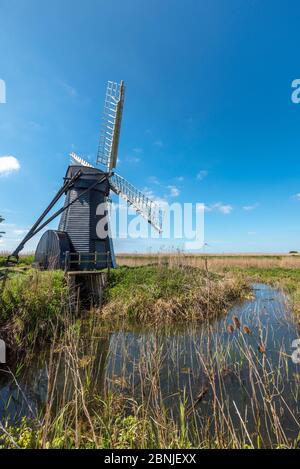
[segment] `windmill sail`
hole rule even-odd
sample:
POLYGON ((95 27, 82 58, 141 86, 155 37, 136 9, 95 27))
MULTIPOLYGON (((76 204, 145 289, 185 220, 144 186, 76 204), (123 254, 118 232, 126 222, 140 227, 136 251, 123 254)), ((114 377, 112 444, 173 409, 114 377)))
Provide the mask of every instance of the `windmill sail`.
POLYGON ((158 231, 162 231, 163 212, 159 205, 136 188, 125 179, 112 171, 116 167, 125 89, 123 81, 119 83, 109 81, 107 87, 104 110, 104 115, 97 155, 97 162, 105 167, 101 169, 91 164, 75 153, 71 153, 71 162, 64 178, 65 182, 48 206, 10 257, 17 258, 25 243, 40 231, 60 214, 61 216, 58 230, 47 230, 40 239, 35 254, 35 266, 44 269, 91 270, 116 266, 109 220, 109 198, 111 189, 125 200, 158 231), (49 212, 65 193, 65 204, 44 221, 49 212), (105 210, 102 214, 103 203, 105 210))
POLYGON ((118 195, 119 195, 130 204, 134 206, 138 213, 146 219, 154 228, 160 232, 162 231, 162 225, 163 213, 161 207, 127 181, 127 180, 115 173, 110 177, 110 185, 112 190, 118 195))
POLYGON ((124 99, 125 86, 122 80, 119 84, 115 82, 109 81, 107 86, 104 109, 103 122, 100 133, 100 139, 97 156, 97 163, 105 166, 107 171, 109 172, 116 166, 121 123, 124 99))
POLYGON ((87 167, 93 167, 92 165, 79 156, 77 154, 73 152, 74 153, 70 153, 70 155, 72 163, 78 164, 87 167))

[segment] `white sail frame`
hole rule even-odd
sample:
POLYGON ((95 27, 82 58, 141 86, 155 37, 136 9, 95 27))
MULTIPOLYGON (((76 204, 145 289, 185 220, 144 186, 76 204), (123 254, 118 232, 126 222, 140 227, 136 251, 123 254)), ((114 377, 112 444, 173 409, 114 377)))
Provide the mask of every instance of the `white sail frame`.
POLYGON ((124 178, 115 173, 110 177, 110 181, 111 189, 118 195, 119 195, 130 204, 134 206, 137 212, 147 220, 157 231, 162 232, 163 212, 160 206, 136 188, 124 178))
POLYGON ((103 122, 101 128, 99 145, 97 155, 97 163, 105 166, 107 171, 109 172, 116 167, 119 141, 122 116, 124 100, 125 88, 123 80, 119 83, 108 81, 105 100, 103 116, 103 122))

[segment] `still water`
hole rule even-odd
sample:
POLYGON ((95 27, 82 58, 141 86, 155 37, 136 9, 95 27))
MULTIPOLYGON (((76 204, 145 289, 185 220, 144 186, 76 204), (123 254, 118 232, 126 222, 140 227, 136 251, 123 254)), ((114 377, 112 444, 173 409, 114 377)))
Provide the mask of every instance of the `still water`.
MULTIPOLYGON (((141 328, 106 332, 94 329, 92 338, 87 334, 81 355, 81 373, 85 373, 85 367, 90 366, 93 392, 102 396, 107 389, 120 393, 149 407, 166 409, 174 419, 178 418, 180 403, 185 402, 187 418, 193 419, 193 424, 201 428, 206 425, 213 434, 215 430, 215 419, 223 420, 228 428, 247 441, 251 441, 258 429, 264 446, 268 446, 279 440, 287 443, 296 440, 300 432, 300 366, 292 356, 296 357, 293 341, 299 337, 299 333, 290 313, 286 297, 278 290, 262 284, 254 284, 253 289, 253 298, 235 305, 225 316, 202 324, 182 324, 167 330, 156 331, 141 328)), ((42 415, 47 397, 49 369, 49 353, 34 358, 28 367, 19 369, 12 365, 0 368, 0 419, 18 421, 22 416, 35 417, 42 415)), ((66 382, 66 364, 63 360, 59 366, 59 371, 53 395, 59 407, 62 395, 72 397, 72 383, 66 382)))

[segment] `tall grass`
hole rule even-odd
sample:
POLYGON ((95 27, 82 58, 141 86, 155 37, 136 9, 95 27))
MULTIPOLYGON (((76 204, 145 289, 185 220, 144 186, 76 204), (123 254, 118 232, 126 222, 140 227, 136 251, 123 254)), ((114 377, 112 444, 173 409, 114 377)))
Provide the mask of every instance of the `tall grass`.
MULTIPOLYGON (((52 338, 47 365, 47 396, 39 415, 29 408, 29 416, 14 426, 9 420, 0 424, 0 447, 43 448, 250 448, 258 447, 293 448, 300 445, 299 396, 299 374, 290 369, 291 358, 283 343, 275 342, 273 331, 262 327, 260 308, 249 310, 248 320, 231 317, 216 324, 209 320, 227 309, 238 298, 248 292, 237 268, 234 273, 210 272, 209 261, 204 263, 203 269, 187 267, 179 255, 166 264, 165 259, 156 266, 118 269, 112 272, 104 306, 81 321, 69 313, 67 286, 61 272, 30 272, 12 277, 6 285, 1 305, 1 324, 11 338, 17 337, 20 346, 38 343, 39 338, 52 338), (147 322, 152 327, 139 335, 132 326, 128 335, 121 331, 112 335, 107 330, 116 330, 118 319, 123 327, 125 320, 144 328, 147 322), (174 319, 192 323, 188 330, 172 330, 174 319), (256 318, 257 328, 250 328, 248 324, 256 318), (109 326, 104 329, 102 319, 109 326), (59 330, 65 331, 61 337, 59 330)), ((17 382, 19 377, 7 367, 6 372, 17 382)), ((259 274, 251 269, 246 272, 252 279, 259 274)))
POLYGON ((112 272, 109 285, 106 292, 106 303, 98 313, 105 321, 129 320, 133 322, 151 325, 158 323, 176 322, 190 320, 202 320, 225 312, 234 301, 243 297, 248 291, 246 284, 239 275, 232 276, 231 274, 221 275, 189 267, 177 266, 171 267, 160 265, 131 268, 121 268, 112 272))
MULTIPOLYGON (((126 321, 138 323, 147 322, 149 326, 155 323, 177 322, 194 319, 199 320, 222 313, 237 299, 242 297, 248 289, 245 282, 238 276, 210 274, 196 269, 181 267, 152 266, 136 268, 120 268, 111 272, 109 284, 105 293, 105 304, 98 309, 97 316, 107 324, 114 325, 119 321, 126 321)), ((29 270, 22 273, 18 272, 12 275, 7 281, 4 289, 0 298, 0 330, 3 337, 11 344, 23 349, 51 339, 54 329, 60 331, 64 329, 63 319, 66 314, 76 314, 74 292, 70 291, 62 271, 50 271, 42 272, 34 270, 29 270)))
POLYGON ((49 372, 47 397, 43 414, 24 420, 16 427, 7 422, 0 438, 1 447, 68 448, 258 448, 266 447, 285 448, 299 447, 300 425, 298 412, 299 394, 298 381, 289 374, 289 358, 283 345, 275 356, 258 350, 243 329, 234 323, 233 336, 228 336, 228 340, 220 340, 224 325, 217 332, 208 322, 201 332, 195 325, 190 328, 186 336, 171 334, 167 338, 156 330, 134 343, 139 347, 138 359, 131 360, 129 343, 119 336, 118 340, 110 340, 109 336, 103 336, 99 343, 99 326, 95 315, 85 327, 86 336, 76 327, 76 323, 69 317, 66 326, 63 347, 52 346, 48 367, 49 372), (187 354, 192 347, 194 352, 192 370, 182 370, 182 353, 187 354), (177 380, 178 384, 177 391, 169 384, 177 380), (123 362, 117 364, 115 358, 121 354, 123 362), (183 337, 189 348, 182 348, 183 337), (291 388, 289 393, 282 392, 287 386, 291 388), (182 376, 188 376, 182 385, 182 376), (232 381, 236 385, 233 392, 232 381))
MULTIPOLYGON (((21 254, 19 260, 19 265, 22 266, 30 266, 32 263, 34 259, 34 255, 32 254, 21 254)), ((10 253, 6 252, 0 252, 0 268, 6 266, 7 257, 8 257, 10 253)))
POLYGON ((18 273, 11 276, 7 281, 4 289, 0 298, 0 324, 1 336, 5 338, 8 343, 23 349, 41 342, 48 340, 52 335, 54 326, 60 328, 62 325, 63 318, 68 305, 68 289, 64 277, 63 272, 59 271, 40 272, 35 270, 31 270, 25 273, 18 273))
POLYGON ((208 255, 194 255, 179 252, 167 254, 155 254, 151 255, 141 254, 132 255, 128 254, 119 255, 117 259, 121 266, 151 266, 187 267, 198 268, 207 272, 214 273, 231 273, 233 277, 237 275, 249 282, 260 281, 274 285, 284 289, 289 295, 292 306, 297 319, 300 320, 300 255, 284 255, 248 254, 216 255, 212 254, 208 255))
POLYGON ((145 254, 117 254, 117 261, 120 266, 135 266, 165 264, 172 266, 177 265, 184 265, 204 269, 208 266, 210 271, 222 270, 226 268, 241 268, 245 269, 250 268, 288 268, 286 269, 300 268, 300 255, 262 254, 219 254, 189 254, 182 252, 161 253, 151 255, 145 254))

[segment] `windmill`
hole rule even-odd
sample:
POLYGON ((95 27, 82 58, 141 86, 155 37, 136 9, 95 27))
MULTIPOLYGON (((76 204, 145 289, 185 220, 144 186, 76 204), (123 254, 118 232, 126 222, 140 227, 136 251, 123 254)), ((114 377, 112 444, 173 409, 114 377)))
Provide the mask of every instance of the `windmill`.
POLYGON ((111 191, 120 196, 154 227, 157 231, 162 232, 162 211, 158 204, 152 200, 115 172, 117 162, 125 89, 123 81, 119 83, 108 81, 99 143, 95 165, 90 164, 77 154, 71 153, 71 163, 68 168, 64 179, 64 183, 54 198, 10 257, 11 260, 18 260, 18 255, 27 241, 48 225, 54 218, 61 215, 58 230, 47 230, 42 236, 38 244, 35 255, 35 265, 42 269, 69 269, 92 270, 109 266, 115 268, 116 264, 108 217, 110 196, 111 191), (56 203, 65 193, 65 201, 63 207, 58 210, 45 221, 46 216, 56 203), (104 216, 107 228, 105 235, 100 237, 97 229, 104 216))

